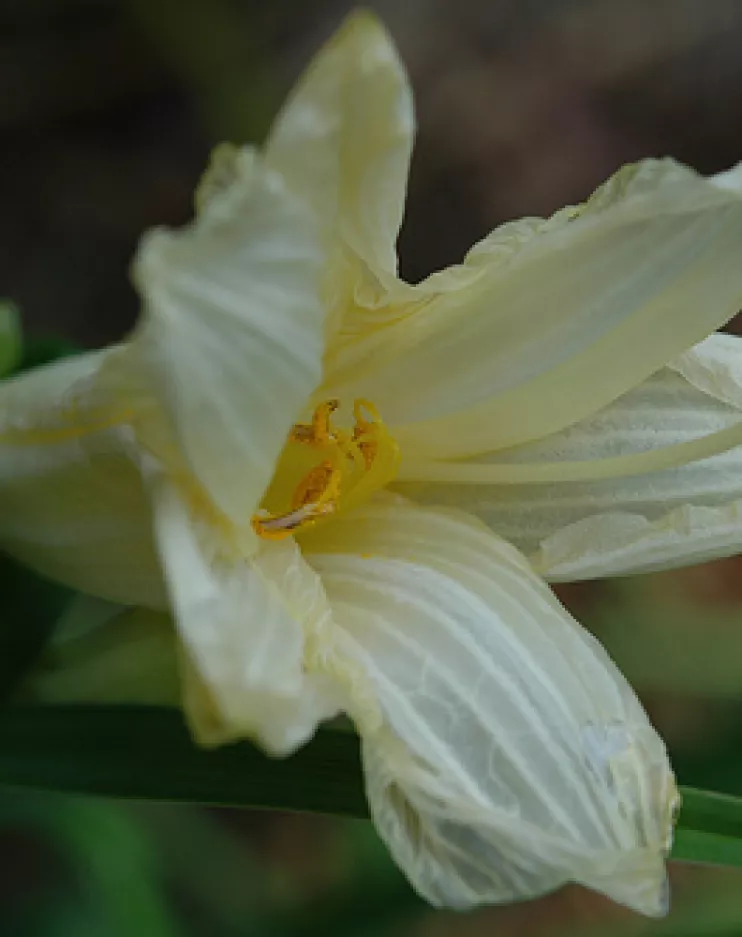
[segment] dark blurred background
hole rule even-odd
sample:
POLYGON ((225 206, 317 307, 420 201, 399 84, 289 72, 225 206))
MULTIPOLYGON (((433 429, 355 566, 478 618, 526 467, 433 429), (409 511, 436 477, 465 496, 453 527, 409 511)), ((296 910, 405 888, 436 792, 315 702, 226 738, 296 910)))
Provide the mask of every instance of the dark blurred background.
MULTIPOLYGON (((212 147, 223 139, 260 142, 293 79, 353 5, 343 0, 0 0, 0 293, 20 304, 26 331, 94 346, 118 339, 132 326, 138 306, 126 272, 140 232, 154 224, 181 224, 192 215, 192 193, 212 147)), ((669 154, 709 173, 742 160, 742 3, 732 0, 380 0, 374 4, 399 44, 416 92, 419 132, 400 252, 402 272, 412 280, 460 258, 472 242, 503 220, 528 214, 544 214, 581 199, 621 164, 644 156, 669 154)), ((203 937, 335 935, 342 937, 524 935, 742 935, 742 873, 673 865, 674 911, 665 923, 645 922, 575 887, 533 904, 462 915, 432 912, 415 900, 366 823, 311 817, 193 809, 9 793, 0 797, 0 934, 15 937, 203 937)), ((674 753, 682 782, 686 765, 709 786, 742 792, 742 565, 733 560, 675 573, 561 589, 563 601, 604 640, 641 694, 674 753)))

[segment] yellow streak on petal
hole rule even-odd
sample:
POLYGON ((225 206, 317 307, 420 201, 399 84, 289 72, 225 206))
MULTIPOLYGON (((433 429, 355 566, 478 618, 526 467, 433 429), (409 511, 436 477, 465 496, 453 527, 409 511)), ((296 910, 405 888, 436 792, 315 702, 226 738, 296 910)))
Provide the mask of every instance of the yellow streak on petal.
POLYGON ((564 481, 580 481, 640 474, 673 468, 722 453, 742 444, 742 421, 734 425, 701 438, 635 454, 586 461, 521 464, 495 464, 472 462, 452 462, 429 460, 407 460, 402 462, 398 476, 400 480, 455 482, 465 484, 516 484, 564 481))
POLYGON ((132 421, 134 417, 134 410, 122 410, 100 415, 97 419, 82 418, 73 412, 69 414, 70 422, 46 426, 22 427, 9 427, 0 433, 0 444, 19 446, 51 445, 83 438, 90 434, 110 429, 132 421))

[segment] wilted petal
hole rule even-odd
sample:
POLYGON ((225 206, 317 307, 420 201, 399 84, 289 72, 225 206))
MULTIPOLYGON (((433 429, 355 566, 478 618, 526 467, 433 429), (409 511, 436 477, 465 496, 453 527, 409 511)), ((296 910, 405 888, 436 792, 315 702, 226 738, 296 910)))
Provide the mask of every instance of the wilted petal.
POLYGON ((277 177, 246 156, 233 180, 213 196, 192 226, 177 232, 159 230, 146 235, 135 263, 134 276, 145 302, 142 319, 127 348, 112 361, 106 377, 112 395, 137 399, 140 439, 173 471, 185 469, 195 475, 218 507, 236 523, 247 524, 271 478, 277 458, 290 429, 320 377, 325 313, 319 299, 319 275, 324 258, 311 215, 285 188, 277 177))
POLYGON ((96 388, 97 373, 108 352, 76 356, 26 373, 0 383, 0 547, 38 571, 73 588, 122 603, 164 606, 166 597, 159 564, 152 541, 150 508, 137 465, 131 458, 133 437, 126 409, 112 410, 100 402, 96 388))
POLYGON ((385 719, 381 728, 364 725, 364 705, 354 712, 362 736, 370 809, 382 836, 416 888, 433 903, 461 907, 539 895, 569 881, 581 882, 647 914, 661 914, 666 906, 664 858, 670 842, 675 789, 665 749, 633 693, 600 645, 571 619, 518 552, 466 515, 418 509, 399 499, 381 500, 307 537, 308 559, 323 579, 347 659, 370 677, 385 719))
POLYGON ((306 640, 325 627, 330 611, 318 576, 306 565, 293 541, 263 542, 259 551, 246 560, 237 544, 221 538, 166 480, 151 476, 157 541, 166 575, 173 611, 184 651, 185 709, 195 736, 202 744, 217 744, 236 737, 253 737, 271 753, 286 755, 312 736, 319 720, 334 714, 338 707, 321 678, 308 678, 304 672, 303 662, 306 640))
POLYGON ((450 483, 401 486, 407 494, 428 503, 454 505, 472 511, 498 533, 527 553, 538 572, 551 580, 578 579, 675 567, 734 553, 742 549, 742 445, 710 458, 694 459, 671 469, 627 475, 614 474, 622 459, 651 455, 661 457, 677 445, 700 445, 727 429, 742 429, 742 339, 715 334, 592 417, 540 441, 491 455, 492 465, 527 471, 535 467, 556 474, 570 464, 587 468, 583 480, 547 482, 540 484, 460 484, 452 467, 450 483))
POLYGON ((383 25, 373 14, 364 11, 353 14, 317 55, 290 96, 276 120, 267 143, 265 155, 267 164, 281 173, 290 188, 308 202, 342 245, 346 245, 376 273, 396 273, 395 241, 402 218, 414 126, 412 96, 405 70, 383 25))
POLYGON ((328 390, 343 397, 360 396, 373 400, 391 426, 404 454, 417 459, 448 459, 499 449, 543 437, 590 415, 620 396, 729 319, 742 305, 742 194, 735 189, 718 185, 671 161, 648 161, 622 170, 579 209, 564 210, 548 221, 531 220, 504 226, 473 249, 464 267, 447 273, 405 295, 405 301, 389 307, 377 328, 346 338, 329 356, 328 390))

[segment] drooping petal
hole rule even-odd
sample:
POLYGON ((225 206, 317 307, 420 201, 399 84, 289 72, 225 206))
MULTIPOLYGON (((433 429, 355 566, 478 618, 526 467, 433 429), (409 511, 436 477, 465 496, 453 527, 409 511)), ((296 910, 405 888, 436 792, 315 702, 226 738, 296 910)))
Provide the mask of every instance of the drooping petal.
POLYGON ((392 853, 419 892, 435 904, 462 907, 535 896, 569 881, 581 882, 647 914, 662 914, 666 905, 664 857, 669 846, 676 793, 665 749, 632 691, 600 645, 569 616, 516 550, 464 514, 419 509, 401 499, 379 500, 308 534, 305 545, 309 562, 322 575, 346 657, 370 679, 383 714, 382 728, 364 724, 365 705, 351 710, 363 738, 367 789, 373 818, 392 853))
POLYGON ((342 336, 328 356, 327 390, 343 397, 367 397, 376 403, 404 451, 419 459, 450 459, 513 446, 555 432, 598 411, 724 323, 742 306, 742 191, 714 183, 671 161, 646 161, 620 171, 581 208, 562 211, 548 221, 531 220, 503 226, 474 248, 463 267, 442 274, 395 299, 376 326, 359 335, 342 336))
MULTIPOLYGON (((465 484, 456 478, 457 468, 451 465, 449 482, 403 485, 405 493, 427 503, 459 506, 476 514, 494 530, 528 554, 536 570, 550 580, 579 579, 675 567, 742 551, 742 444, 709 458, 693 458, 693 448, 727 431, 738 431, 742 443, 742 339, 726 335, 714 335, 590 418, 538 442, 491 455, 493 470, 510 469, 514 477, 536 468, 557 478, 566 465, 582 466, 585 470, 582 480, 519 484, 465 484), (626 475, 616 475, 615 466, 648 456, 660 458, 679 445, 689 446, 689 459, 669 469, 626 475)), ((488 458, 476 460, 486 475, 488 458)))
POLYGON ((150 508, 136 464, 131 457, 133 439, 126 409, 114 410, 101 403, 96 387, 97 375, 109 352, 80 355, 37 369, 0 383, 0 548, 37 570, 76 589, 122 603, 164 607, 166 597, 159 563, 152 540, 150 508))
POLYGON ((374 15, 363 10, 352 15, 313 60, 274 123, 264 152, 267 164, 281 173, 291 189, 311 204, 334 238, 351 249, 374 273, 397 273, 395 242, 402 218, 414 127, 412 96, 405 70, 384 27, 374 15))
POLYGON ((308 210, 286 190, 278 177, 261 166, 249 153, 243 153, 234 180, 213 196, 192 226, 177 232, 158 230, 144 237, 133 272, 144 299, 144 313, 128 347, 112 362, 107 379, 111 393, 121 398, 138 394, 138 410, 150 399, 149 416, 140 415, 138 427, 142 443, 173 471, 185 470, 195 475, 218 507, 236 523, 248 523, 271 477, 277 458, 290 429, 320 377, 323 346, 324 310, 319 300, 319 274, 324 260, 315 224, 308 210))
POLYGON ((193 505, 164 478, 150 472, 154 506, 156 537, 168 584, 176 626, 183 645, 184 707, 197 741, 209 745, 245 736, 254 738, 272 754, 286 755, 312 736, 319 721, 336 713, 338 706, 326 680, 305 675, 303 663, 306 641, 325 628, 329 613, 326 597, 316 574, 304 562, 293 541, 262 542, 260 551, 246 559, 238 544, 221 539, 193 505))

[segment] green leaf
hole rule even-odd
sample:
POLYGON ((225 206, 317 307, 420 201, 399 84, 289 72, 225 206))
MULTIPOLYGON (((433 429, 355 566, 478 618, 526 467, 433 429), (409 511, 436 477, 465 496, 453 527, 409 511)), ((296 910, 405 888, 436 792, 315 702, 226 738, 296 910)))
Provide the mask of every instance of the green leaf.
POLYGON ((24 342, 20 359, 15 370, 20 372, 49 363, 55 360, 79 353, 80 349, 75 345, 65 339, 51 336, 43 336, 33 339, 28 339, 24 342))
POLYGON ((46 844, 77 872, 76 879, 82 885, 75 894, 69 885, 63 890, 63 903, 47 901, 45 916, 37 920, 33 933, 78 934, 113 934, 123 937, 154 935, 158 937, 182 937, 183 931, 172 915, 164 888, 166 871, 162 866, 158 846, 147 824, 119 804, 92 799, 32 795, 26 792, 0 799, 0 830, 21 830, 41 836, 46 844), (60 916, 69 918, 69 926, 56 926, 60 916), (96 926, 92 929, 84 923, 92 920, 96 926))
POLYGON ((13 303, 7 300, 0 299, 0 377, 7 375, 15 368, 21 354, 21 333, 18 309, 13 303))
MULTIPOLYGON (((57 619, 67 606, 72 596, 70 591, 37 575, 5 555, 0 554, 0 594, 2 601, 0 616, 0 704, 4 703, 14 692, 20 680, 36 660, 50 635, 57 619)), ((11 302, 0 300, 0 378, 13 370, 18 372, 76 352, 75 347, 64 340, 51 338, 21 342, 18 311, 11 302)))
POLYGON ((161 707, 57 705, 53 706, 13 706, 0 713, 0 784, 120 797, 319 812, 351 816, 367 816, 360 766, 358 741, 352 733, 326 730, 289 760, 270 759, 249 743, 239 743, 208 751, 194 746, 178 710, 161 707))
POLYGON ((15 690, 19 682, 38 657, 55 624, 73 595, 68 589, 43 579, 10 558, 0 554, 0 594, 2 601, 0 616, 0 703, 5 702, 15 690))
POLYGON ((742 866, 742 798, 687 787, 682 790, 682 807, 677 827, 672 858, 695 862, 735 866, 742 866))
POLYGON ((690 829, 678 828, 675 835, 672 854, 672 859, 698 863, 742 867, 742 839, 736 837, 704 832, 690 829))
POLYGON ((684 828, 742 839, 742 799, 734 796, 686 787, 682 793, 682 809, 681 814, 684 828))
MULTIPOLYGON (((162 707, 58 705, 52 706, 13 706, 0 713, 0 784, 109 796, 286 810, 312 811, 355 817, 367 817, 357 737, 350 732, 325 730, 290 759, 271 759, 246 741, 209 751, 194 746, 179 711, 162 707)), ((674 859, 742 866, 742 802, 740 798, 686 787, 681 789, 683 804, 678 821, 674 859)))

